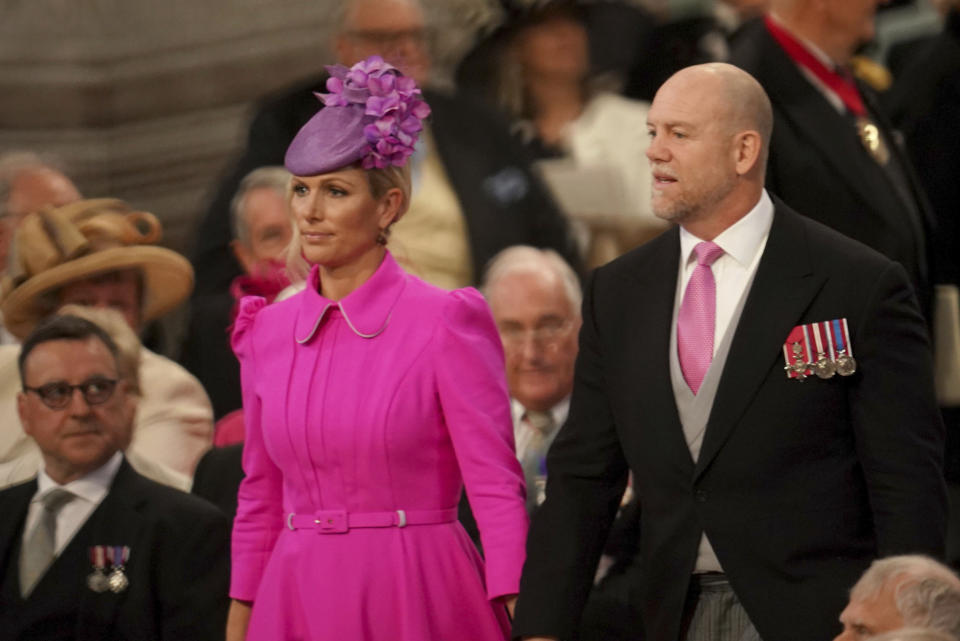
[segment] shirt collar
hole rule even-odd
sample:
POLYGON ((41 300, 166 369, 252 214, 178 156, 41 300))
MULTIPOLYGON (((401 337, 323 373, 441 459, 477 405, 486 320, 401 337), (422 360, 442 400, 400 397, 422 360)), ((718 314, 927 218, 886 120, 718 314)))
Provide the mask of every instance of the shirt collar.
POLYGON ((99 503, 108 491, 118 471, 123 459, 122 453, 117 451, 105 464, 80 478, 63 485, 56 482, 42 469, 38 475, 38 489, 33 500, 38 501, 50 491, 57 488, 62 488, 91 503, 99 503))
MULTIPOLYGON (((734 224, 712 240, 729 256, 745 268, 750 265, 769 232, 773 217, 773 204, 765 188, 758 202, 749 212, 734 224)), ((702 240, 682 227, 680 228, 681 258, 685 267, 693 258, 693 250, 702 240)))
MULTIPOLYGON (((569 412, 570 402, 570 396, 568 395, 549 410, 554 422, 555 429, 560 427, 565 422, 569 412)), ((511 397, 511 412, 515 424, 519 424, 522 419, 527 409, 516 399, 511 397)))
POLYGON ((392 311, 406 283, 406 274, 388 251, 380 265, 371 277, 358 288, 339 301, 332 301, 319 294, 319 267, 315 266, 311 269, 302 298, 295 330, 295 340, 304 344, 313 338, 323 318, 331 307, 339 308, 352 331, 362 338, 374 338, 386 328, 392 311))

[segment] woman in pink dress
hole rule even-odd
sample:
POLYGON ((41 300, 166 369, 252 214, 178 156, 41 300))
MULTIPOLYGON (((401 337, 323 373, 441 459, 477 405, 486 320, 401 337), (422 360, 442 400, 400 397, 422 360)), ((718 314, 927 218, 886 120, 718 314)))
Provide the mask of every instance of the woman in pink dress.
POLYGON ((294 246, 307 274, 305 291, 269 307, 259 298, 243 299, 232 339, 241 362, 246 428, 244 472, 233 535, 232 604, 228 630, 229 641, 490 641, 508 638, 508 609, 518 591, 527 526, 522 472, 515 456, 502 352, 494 322, 482 297, 473 288, 446 292, 405 273, 384 248, 389 227, 405 212, 410 192, 409 156, 428 110, 412 80, 375 57, 348 68, 332 67, 323 109, 302 128, 286 153, 285 165, 293 173, 291 209, 295 222, 294 246), (464 484, 479 526, 486 562, 481 559, 456 518, 456 507, 464 484))

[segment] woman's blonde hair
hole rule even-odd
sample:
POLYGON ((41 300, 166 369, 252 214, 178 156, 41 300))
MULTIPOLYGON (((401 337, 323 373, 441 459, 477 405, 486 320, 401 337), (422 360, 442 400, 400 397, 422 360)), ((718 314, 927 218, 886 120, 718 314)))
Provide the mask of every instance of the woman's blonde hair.
MULTIPOLYGON (((364 170, 366 175, 371 194, 374 199, 378 200, 384 197, 393 187, 401 190, 403 198, 394 223, 405 214, 409 206, 412 191, 410 162, 401 167, 392 166, 382 169, 370 169, 364 170)), ((286 250, 286 262, 287 270, 291 283, 296 283, 305 281, 309 273, 311 265, 303 258, 300 232, 296 222, 292 220, 293 228, 293 233, 291 241, 286 250)), ((287 190, 287 200, 289 205, 292 195, 292 187, 287 190)), ((361 169, 360 164, 354 164, 350 168, 361 169)), ((292 208, 288 210, 292 218, 292 208)), ((384 233, 389 233, 389 226, 384 233)))

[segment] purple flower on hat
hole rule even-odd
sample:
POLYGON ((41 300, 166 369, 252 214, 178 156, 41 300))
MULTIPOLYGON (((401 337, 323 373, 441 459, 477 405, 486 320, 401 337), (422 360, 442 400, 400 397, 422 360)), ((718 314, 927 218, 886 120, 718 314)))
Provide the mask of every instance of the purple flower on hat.
POLYGON ((363 106, 364 113, 370 120, 362 130, 367 143, 362 161, 363 168, 384 168, 391 165, 402 166, 413 152, 418 133, 423 129, 422 120, 430 115, 430 107, 420 98, 421 92, 412 78, 402 76, 398 70, 378 56, 372 56, 348 69, 340 65, 326 67, 331 75, 325 86, 330 93, 317 95, 327 107, 349 108, 353 105, 363 106))

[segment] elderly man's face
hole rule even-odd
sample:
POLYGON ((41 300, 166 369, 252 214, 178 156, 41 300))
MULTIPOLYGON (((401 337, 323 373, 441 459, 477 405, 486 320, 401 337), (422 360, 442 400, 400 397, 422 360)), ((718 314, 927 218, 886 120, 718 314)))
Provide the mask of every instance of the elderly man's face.
POLYGON ((129 325, 135 332, 140 330, 141 316, 141 278, 139 272, 131 269, 112 272, 74 281, 62 287, 59 294, 59 305, 74 304, 91 307, 115 309, 122 314, 129 325))
POLYGON ((505 353, 507 377, 511 395, 528 410, 547 411, 570 394, 573 384, 574 365, 578 350, 577 335, 580 324, 579 312, 575 310, 567 295, 560 278, 548 272, 516 272, 504 276, 496 282, 489 293, 489 302, 502 339, 505 353))
POLYGON ((891 580, 876 594, 866 598, 852 596, 847 606, 840 615, 840 621, 843 626, 843 630, 833 641, 862 641, 870 637, 904 627, 905 622, 896 605, 895 600, 896 588, 903 580, 891 580))
POLYGON ((290 242, 292 234, 292 223, 287 211, 287 203, 285 197, 272 187, 262 187, 249 191, 244 198, 243 213, 246 217, 248 237, 248 244, 236 239, 232 244, 235 254, 246 272, 251 275, 261 271, 273 261, 281 260, 284 251, 290 242))
POLYGON ((406 75, 413 77, 419 86, 423 86, 429 78, 430 66, 426 29, 422 12, 415 4, 406 0, 360 0, 355 2, 336 41, 336 51, 339 63, 350 66, 372 55, 379 55, 406 75))
MULTIPOLYGON (((119 381, 106 402, 90 405, 79 390, 71 390, 69 402, 63 409, 52 409, 45 404, 36 391, 22 392, 18 394, 18 410, 25 432, 36 441, 43 455, 47 473, 60 484, 80 477, 102 466, 116 451, 124 449, 130 440, 136 402, 127 394, 125 382, 119 381)), ((114 357, 104 343, 95 337, 82 340, 54 340, 39 344, 29 354, 25 363, 24 387, 39 388, 52 383, 80 384, 103 379, 117 380, 118 374, 114 357)))
POLYGON ((884 3, 888 0, 830 0, 825 6, 827 26, 849 46, 850 55, 861 45, 871 41, 875 34, 875 15, 879 5, 884 3))
POLYGON ((75 185, 64 175, 58 171, 44 166, 23 170, 11 182, 9 195, 4 207, 5 213, 4 217, 0 222, 0 270, 5 268, 9 246, 17 227, 24 216, 47 206, 58 207, 79 200, 81 196, 75 185))
POLYGON ((715 78, 688 70, 680 72, 665 83, 657 93, 648 114, 648 131, 651 141, 646 154, 650 163, 653 180, 652 209, 659 218, 679 223, 704 219, 735 187, 737 180, 735 155, 732 143, 729 106, 724 103, 726 95, 715 78))

